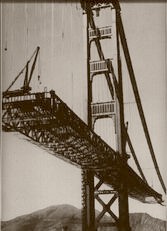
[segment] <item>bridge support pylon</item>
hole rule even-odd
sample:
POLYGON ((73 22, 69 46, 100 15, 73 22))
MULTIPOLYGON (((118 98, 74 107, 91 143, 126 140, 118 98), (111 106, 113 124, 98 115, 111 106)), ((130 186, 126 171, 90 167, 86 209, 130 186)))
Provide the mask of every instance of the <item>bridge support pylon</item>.
POLYGON ((93 171, 89 170, 86 170, 82 169, 82 231, 96 231, 95 224, 95 209, 94 192, 94 175, 93 171))
MULTIPOLYGON (((120 41, 118 29, 117 15, 120 14, 120 8, 117 0, 99 1, 81 1, 84 12, 86 16, 87 34, 87 70, 88 92, 88 125, 90 129, 94 129, 95 122, 99 119, 104 119, 109 118, 113 120, 115 131, 115 150, 126 164, 128 159, 125 149, 126 141, 124 130, 125 128, 124 119, 123 94, 122 79, 122 70, 120 52, 120 41), (98 80, 99 76, 105 78, 107 83, 107 90, 110 94, 110 100, 108 101, 94 102, 93 91, 93 85, 94 79, 98 80), (110 20, 110 25, 105 26, 106 20, 110 20), (110 58, 108 53, 111 49, 110 58), (97 53, 99 58, 97 60, 97 53)), ((103 225, 103 218, 106 213, 110 214, 111 219, 107 226, 115 227, 115 230, 124 231, 130 231, 129 219, 128 196, 126 181, 126 173, 123 166, 119 178, 120 182, 119 185, 119 189, 115 190, 113 187, 111 190, 100 190, 100 187, 106 183, 100 180, 98 170, 82 170, 82 177, 83 221, 82 231, 97 231, 99 226, 103 225), (95 201, 98 201, 102 207, 102 211, 98 214, 95 214, 95 201), (118 211, 117 217, 112 210, 111 207, 115 201, 117 201, 118 211), (106 204, 100 194, 109 194, 110 198, 106 204), (99 182, 95 186, 95 176, 99 178, 99 182)))

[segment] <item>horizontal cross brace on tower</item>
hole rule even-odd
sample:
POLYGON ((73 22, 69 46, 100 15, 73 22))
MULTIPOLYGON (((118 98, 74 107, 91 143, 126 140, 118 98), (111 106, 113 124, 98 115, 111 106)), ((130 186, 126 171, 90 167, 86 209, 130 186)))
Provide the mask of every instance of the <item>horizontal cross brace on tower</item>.
POLYGON ((114 100, 109 102, 96 103, 92 103, 91 106, 91 110, 93 118, 94 116, 96 117, 97 115, 97 117, 109 115, 114 115, 115 113, 115 107, 116 102, 114 100))
POLYGON ((103 60, 91 61, 90 64, 90 72, 91 74, 95 74, 104 72, 109 71, 108 66, 108 65, 111 61, 113 59, 105 59, 107 60, 103 60))
POLYGON ((106 38, 111 38, 112 34, 112 27, 110 26, 105 26, 107 27, 103 27, 94 29, 89 29, 89 40, 90 40, 97 38, 101 38, 99 39, 106 38))

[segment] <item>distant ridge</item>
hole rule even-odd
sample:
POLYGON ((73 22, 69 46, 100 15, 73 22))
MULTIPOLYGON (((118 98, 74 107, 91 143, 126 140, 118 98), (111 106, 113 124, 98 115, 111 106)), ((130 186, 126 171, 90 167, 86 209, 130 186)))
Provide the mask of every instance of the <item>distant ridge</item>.
MULTIPOLYGON (((81 210, 71 205, 64 204, 62 205, 51 206, 26 215, 20 216, 8 221, 2 221, 1 226, 1 231, 47 231, 62 231, 63 229, 67 231, 81 231, 81 210)), ((162 220, 154 218, 149 215, 145 213, 134 213, 130 215, 130 222, 132 231, 165 231, 166 222, 162 220)), ((115 230, 115 228, 111 229, 110 227, 101 227, 98 231, 108 231, 115 230)), ((104 216, 103 221, 104 223, 111 220, 108 216, 104 216)))

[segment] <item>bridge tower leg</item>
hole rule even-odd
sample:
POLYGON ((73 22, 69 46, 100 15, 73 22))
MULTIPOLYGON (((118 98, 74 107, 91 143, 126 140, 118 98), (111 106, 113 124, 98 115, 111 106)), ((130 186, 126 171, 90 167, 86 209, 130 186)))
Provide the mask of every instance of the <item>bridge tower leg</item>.
POLYGON ((82 231, 95 231, 95 217, 94 192, 94 173, 90 170, 84 170, 83 168, 82 173, 82 231))
MULTIPOLYGON (((94 189, 94 172, 90 170, 86 169, 82 169, 82 174, 81 172, 82 178, 82 231, 96 231, 95 224, 95 208, 94 189)), ((90 58, 90 45, 91 44, 87 43, 87 74, 88 80, 87 78, 88 88, 88 125, 91 130, 92 128, 92 122, 91 109, 90 107, 92 99, 92 88, 90 80, 89 82, 90 70, 89 62, 90 58)), ((87 23, 86 27, 88 32, 89 24, 89 14, 87 14, 87 23)), ((88 33, 87 34, 87 41, 89 40, 88 33)))
MULTIPOLYGON (((126 153, 126 139, 124 129, 125 131, 124 113, 123 92, 122 70, 122 66, 120 52, 120 40, 118 30, 118 23, 117 14, 120 14, 120 9, 116 9, 115 12, 116 33, 117 47, 117 54, 118 74, 118 91, 117 95, 118 103, 117 115, 118 121, 117 125, 118 127, 118 137, 117 141, 118 145, 118 151, 122 157, 126 163, 128 159, 128 155, 126 153)), ((130 231, 129 216, 129 210, 128 195, 126 183, 126 180, 123 181, 125 182, 120 184, 120 190, 118 194, 119 210, 119 230, 122 231, 130 231)), ((121 179, 123 176, 125 180, 128 177, 125 177, 126 173, 122 168, 121 175, 121 179)))
MULTIPOLYGON (((128 160, 125 148, 126 144, 126 140, 124 130, 125 129, 124 120, 123 94, 122 79, 122 73, 120 53, 120 41, 117 26, 117 14, 121 10, 115 2, 117 1, 106 1, 106 3, 101 3, 94 1, 81 1, 87 20, 87 67, 88 89, 88 126, 93 130, 95 122, 99 119, 109 118, 113 119, 115 125, 116 141, 116 145, 115 149, 125 162, 128 160), (109 91, 111 95, 111 101, 107 102, 103 102, 93 103, 92 91, 93 79, 99 75, 104 75, 106 79, 109 91), (100 11, 105 9, 110 8, 113 13, 114 17, 112 15, 112 26, 97 27, 93 16, 96 12, 96 17, 99 17, 100 11), (105 55, 100 41, 106 39, 112 39, 114 46, 112 51, 113 55, 111 59, 105 59, 105 55), (92 61, 91 52, 92 43, 95 43, 99 57, 98 61, 92 61)), ((105 213, 109 213, 112 219, 110 225, 116 227, 116 230, 123 231, 130 231, 129 217, 128 194, 125 179, 125 171, 122 169, 120 180, 120 187, 117 193, 114 189, 110 190, 100 190, 101 185, 105 182, 99 181, 95 186, 94 179, 97 171, 86 170, 82 170, 82 201, 83 205, 82 216, 82 231, 96 231, 102 222, 102 219, 105 213), (102 212, 95 218, 95 199, 103 206, 102 212), (111 209, 111 205, 118 199, 118 218, 111 209), (111 198, 107 204, 101 199, 100 194, 110 194, 111 198), (124 176, 124 184, 121 179, 124 176)))

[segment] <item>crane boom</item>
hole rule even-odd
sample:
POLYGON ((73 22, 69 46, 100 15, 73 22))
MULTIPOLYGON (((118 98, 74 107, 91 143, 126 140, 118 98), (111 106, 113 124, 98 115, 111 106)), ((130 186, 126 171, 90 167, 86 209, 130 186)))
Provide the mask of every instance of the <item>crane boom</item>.
POLYGON ((32 79, 33 73, 35 69, 36 61, 37 63, 37 58, 39 53, 40 47, 38 46, 32 55, 30 59, 29 59, 24 67, 19 73, 14 80, 7 89, 7 90, 3 92, 3 97, 22 96, 20 95, 23 95, 28 94, 31 90, 30 83, 32 79), (21 75, 22 73, 23 75, 24 70, 26 70, 25 73, 23 85, 20 89, 12 90, 10 90, 11 88, 21 75), (30 74, 29 76, 29 68, 30 62, 33 58, 34 56, 34 60, 31 67, 30 74))

